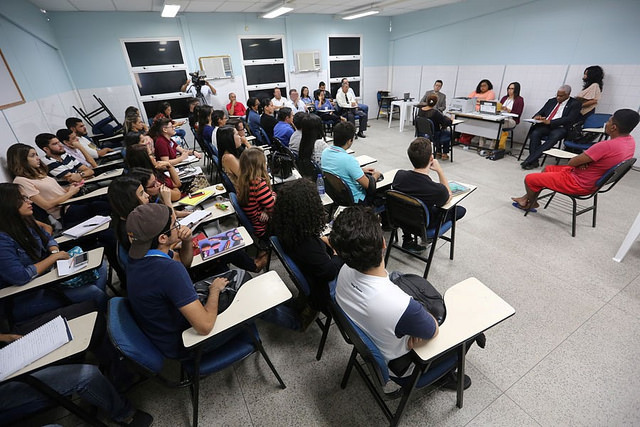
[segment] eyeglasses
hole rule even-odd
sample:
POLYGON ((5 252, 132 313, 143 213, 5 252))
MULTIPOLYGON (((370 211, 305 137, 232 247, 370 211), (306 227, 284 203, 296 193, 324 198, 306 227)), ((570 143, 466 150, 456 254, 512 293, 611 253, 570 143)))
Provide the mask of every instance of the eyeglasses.
POLYGON ((175 221, 173 225, 174 226, 170 228, 166 231, 161 233, 162 234, 168 235, 175 229, 177 229, 181 227, 181 225, 177 219, 175 219, 175 221))

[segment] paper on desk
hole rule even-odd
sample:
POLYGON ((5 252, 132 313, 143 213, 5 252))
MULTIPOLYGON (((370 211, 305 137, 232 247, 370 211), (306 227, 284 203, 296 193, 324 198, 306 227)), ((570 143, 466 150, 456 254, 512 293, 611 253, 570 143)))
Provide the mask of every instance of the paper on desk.
POLYGON ((522 119, 522 121, 526 121, 525 122, 537 124, 538 123, 542 123, 542 121, 541 120, 531 119, 522 119))
POLYGON ((85 253, 80 253, 82 254, 75 255, 68 259, 64 260, 57 260, 56 265, 59 277, 67 276, 76 272, 82 269, 87 266, 88 262, 88 255, 85 253), (78 260, 83 260, 82 256, 85 256, 84 262, 78 260))
POLYGON ((110 221, 110 217, 97 215, 61 233, 72 238, 77 238, 86 234, 106 223, 110 221))
POLYGON ((72 335, 65 319, 58 315, 57 317, 17 340, 0 349, 0 381, 48 354, 65 344, 73 339, 72 335))
POLYGON ((211 215, 211 212, 206 210, 197 210, 185 217, 179 220, 180 225, 185 226, 192 228, 200 222, 206 218, 211 215))

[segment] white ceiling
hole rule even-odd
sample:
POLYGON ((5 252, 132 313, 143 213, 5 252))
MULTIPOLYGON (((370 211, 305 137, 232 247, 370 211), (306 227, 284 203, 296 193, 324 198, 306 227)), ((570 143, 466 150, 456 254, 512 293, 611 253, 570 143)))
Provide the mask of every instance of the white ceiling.
MULTIPOLYGON (((466 0, 350 0, 346 2, 342 0, 286 0, 287 6, 295 8, 292 13, 309 13, 335 15, 340 15, 373 7, 381 10, 380 16, 391 16, 405 14, 438 6, 465 1, 466 0)), ((80 11, 120 11, 161 12, 165 0, 29 0, 36 6, 47 11, 75 12, 80 11)), ((282 4, 282 1, 266 0, 166 0, 166 3, 181 5, 180 12, 228 12, 265 13, 282 4)))

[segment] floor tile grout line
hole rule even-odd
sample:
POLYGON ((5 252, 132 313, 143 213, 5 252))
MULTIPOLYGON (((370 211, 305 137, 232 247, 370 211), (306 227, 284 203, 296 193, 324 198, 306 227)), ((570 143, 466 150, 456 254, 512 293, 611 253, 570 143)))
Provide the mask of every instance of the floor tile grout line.
POLYGON ((250 419, 251 426, 252 426, 256 427, 248 405, 242 384, 242 383, 239 376, 237 367, 233 365, 234 374, 238 383, 245 406, 248 415, 250 419))

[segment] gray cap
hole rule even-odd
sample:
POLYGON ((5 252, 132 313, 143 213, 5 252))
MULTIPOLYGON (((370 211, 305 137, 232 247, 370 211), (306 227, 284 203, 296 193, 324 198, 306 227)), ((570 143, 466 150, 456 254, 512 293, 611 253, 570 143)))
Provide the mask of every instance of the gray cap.
POLYGON ((166 226, 171 216, 171 208, 161 204, 150 203, 136 207, 127 217, 126 226, 128 236, 131 241, 131 246, 129 252, 129 256, 134 259, 139 259, 144 257, 149 250, 153 239, 164 231, 167 231, 166 226))

